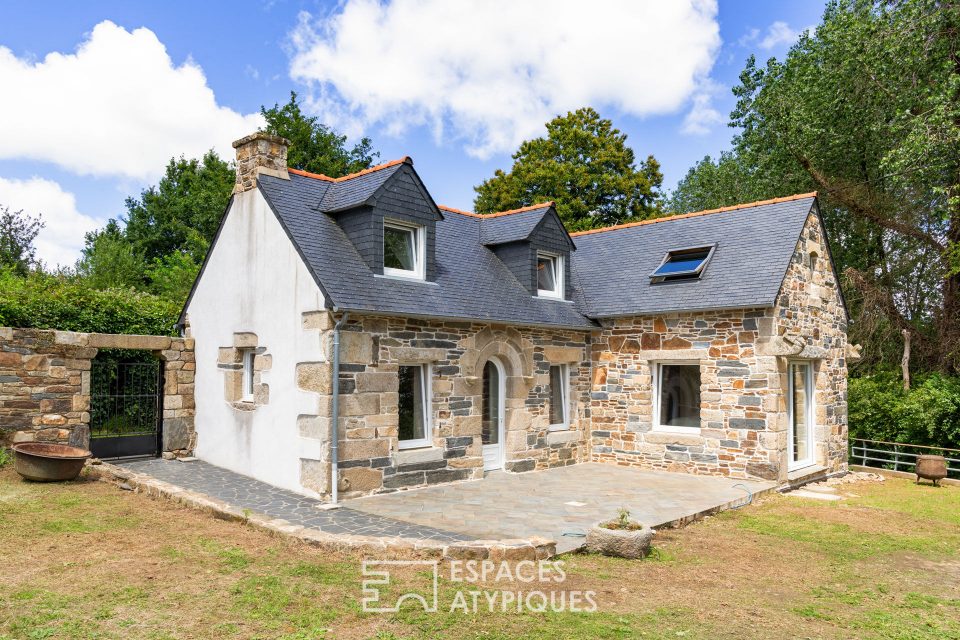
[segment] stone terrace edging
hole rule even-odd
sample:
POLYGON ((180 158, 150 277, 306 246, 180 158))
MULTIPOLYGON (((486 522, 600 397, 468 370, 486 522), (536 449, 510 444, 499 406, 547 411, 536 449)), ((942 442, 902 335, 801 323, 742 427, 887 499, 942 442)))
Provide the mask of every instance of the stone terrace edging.
POLYGON ((556 542, 545 538, 481 540, 458 543, 442 543, 412 538, 380 537, 345 534, 334 534, 293 524, 284 519, 274 518, 255 512, 247 512, 241 508, 154 478, 146 474, 139 474, 108 463, 102 462, 86 466, 99 480, 115 484, 127 483, 135 490, 153 498, 165 498, 185 507, 201 511, 223 520, 245 523, 259 530, 288 537, 321 549, 337 552, 358 552, 366 554, 378 553, 390 557, 414 557, 443 560, 487 559, 497 561, 541 560, 556 556, 556 542))

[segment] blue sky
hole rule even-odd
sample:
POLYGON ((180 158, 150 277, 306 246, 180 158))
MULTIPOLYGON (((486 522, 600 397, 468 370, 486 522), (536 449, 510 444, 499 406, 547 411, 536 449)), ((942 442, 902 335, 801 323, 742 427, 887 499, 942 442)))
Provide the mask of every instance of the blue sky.
POLYGON ((519 141, 539 134, 551 114, 589 104, 625 132, 639 159, 652 153, 661 163, 667 189, 673 187, 696 160, 727 148, 733 132, 725 123, 734 101, 730 92, 748 55, 782 57, 801 30, 819 23, 823 2, 722 0, 656 1, 506 3, 430 0, 315 2, 296 0, 213 2, 23 2, 7 1, 0 29, 0 85, 6 88, 0 111, 0 204, 43 214, 48 224, 37 244, 46 262, 69 264, 77 257, 83 232, 123 213, 124 198, 155 182, 171 154, 197 155, 210 146, 229 158, 230 140, 256 128, 259 105, 285 101, 291 89, 300 92, 310 109, 347 134, 370 136, 383 161, 409 154, 438 203, 471 209, 473 186, 511 163, 510 154, 519 141))

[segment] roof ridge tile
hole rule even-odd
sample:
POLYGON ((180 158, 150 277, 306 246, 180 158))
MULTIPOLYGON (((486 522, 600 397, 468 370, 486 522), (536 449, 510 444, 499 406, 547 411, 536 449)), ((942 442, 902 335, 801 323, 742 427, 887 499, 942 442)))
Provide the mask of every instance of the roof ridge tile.
POLYGON ((335 178, 321 174, 308 172, 300 169, 288 168, 288 172, 301 176, 336 183, 346 181, 352 179, 377 171, 405 163, 409 164, 413 164, 412 160, 408 155, 404 157, 390 161, 349 174, 335 178))
POLYGON ((672 215, 594 229, 573 232, 569 234, 574 237, 646 225, 674 220, 690 218, 766 205, 793 201, 811 197, 817 197, 818 191, 808 192, 809 193, 798 194, 759 201, 734 205, 688 213, 672 215))

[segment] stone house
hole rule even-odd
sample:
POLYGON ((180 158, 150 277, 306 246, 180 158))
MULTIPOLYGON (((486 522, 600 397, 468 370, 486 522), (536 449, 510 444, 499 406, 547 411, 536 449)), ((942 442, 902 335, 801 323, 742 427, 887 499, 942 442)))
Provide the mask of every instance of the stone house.
POLYGON ((237 185, 180 321, 195 342, 196 457, 302 494, 333 498, 479 478, 487 471, 523 472, 588 461, 785 482, 846 469, 846 359, 856 355, 846 341, 847 313, 813 193, 570 234, 550 203, 484 216, 436 205, 408 157, 337 179, 286 168, 286 140, 263 133, 237 140, 237 185))

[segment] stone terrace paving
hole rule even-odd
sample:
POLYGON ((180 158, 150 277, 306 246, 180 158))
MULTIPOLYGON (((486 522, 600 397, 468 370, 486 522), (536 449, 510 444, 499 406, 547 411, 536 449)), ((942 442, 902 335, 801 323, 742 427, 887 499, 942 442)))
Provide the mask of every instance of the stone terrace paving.
POLYGON ((293 524, 334 534, 343 534, 420 539, 441 542, 453 542, 471 540, 472 536, 455 533, 345 508, 322 510, 317 508, 321 501, 294 493, 198 460, 189 461, 169 460, 155 458, 110 462, 136 473, 144 474, 182 488, 202 494, 240 508, 248 509, 271 517, 284 519, 293 524))
POLYGON ((117 462, 124 468, 239 507, 327 533, 410 538, 446 543, 483 539, 527 538, 537 536, 557 541, 557 552, 564 553, 582 546, 587 528, 599 521, 615 518, 620 507, 628 507, 633 518, 654 528, 708 512, 747 503, 749 496, 773 489, 774 483, 643 470, 598 463, 586 463, 555 469, 517 474, 490 472, 483 480, 461 482, 348 500, 339 509, 318 510, 318 501, 197 460, 191 461, 148 459, 117 462))

